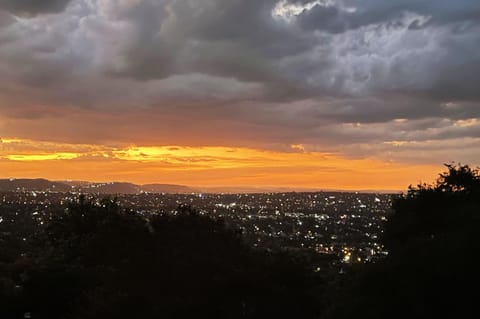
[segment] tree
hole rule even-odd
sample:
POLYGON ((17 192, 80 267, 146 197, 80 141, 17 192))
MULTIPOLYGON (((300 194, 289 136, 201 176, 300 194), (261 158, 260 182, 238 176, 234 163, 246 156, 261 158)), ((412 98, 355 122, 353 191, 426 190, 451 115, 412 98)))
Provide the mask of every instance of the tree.
POLYGON ((480 177, 478 169, 472 169, 468 166, 448 164, 447 169, 433 185, 423 184, 409 188, 408 192, 394 200, 394 212, 387 222, 384 238, 384 242, 390 254, 381 262, 363 267, 347 276, 343 282, 344 288, 337 292, 336 299, 341 301, 332 305, 326 318, 350 318, 355 316, 362 318, 400 318, 471 317, 477 307, 476 293, 471 293, 479 288, 480 280, 478 272, 479 261, 480 239, 478 232, 480 225, 480 177))
POLYGON ((447 171, 441 174, 434 185, 421 184, 416 187, 410 186, 406 195, 396 198, 393 204, 394 212, 387 222, 384 240, 389 249, 393 250, 399 245, 405 244, 409 241, 428 240, 442 235, 452 236, 452 232, 460 232, 465 227, 469 228, 474 225, 478 225, 480 214, 478 210, 480 203, 480 175, 478 169, 472 169, 467 165, 445 164, 447 171))
POLYGON ((474 193, 478 194, 480 191, 480 172, 478 168, 474 169, 470 168, 468 165, 454 164, 445 164, 448 170, 447 172, 442 173, 437 181, 436 189, 444 192, 451 193, 465 192, 466 193, 474 193))
POLYGON ((115 200, 105 199, 100 201, 81 198, 65 207, 58 208, 50 214, 48 223, 36 240, 37 246, 30 251, 31 258, 28 266, 24 268, 25 277, 21 293, 13 297, 17 306, 10 318, 20 317, 28 312, 32 318, 67 319, 112 318, 189 318, 194 317, 249 318, 289 317, 314 318, 319 314, 322 279, 309 269, 310 265, 302 260, 280 252, 255 251, 244 243, 241 234, 237 230, 226 227, 222 220, 215 220, 201 215, 191 207, 181 206, 174 215, 155 214, 143 216, 119 206, 115 200))

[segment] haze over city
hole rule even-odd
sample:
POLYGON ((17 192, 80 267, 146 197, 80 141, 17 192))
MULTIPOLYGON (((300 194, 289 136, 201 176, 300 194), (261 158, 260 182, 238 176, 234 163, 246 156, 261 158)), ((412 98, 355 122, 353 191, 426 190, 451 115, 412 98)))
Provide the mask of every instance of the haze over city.
POLYGON ((480 73, 480 8, 477 0, 448 1, 314 0, 205 0, 191 1, 169 0, 0 0, 0 178, 46 178, 52 180, 124 181, 141 184, 158 183, 211 187, 286 187, 290 189, 403 190, 410 184, 434 180, 443 163, 454 161, 476 165, 480 164, 480 115, 478 86, 480 73))

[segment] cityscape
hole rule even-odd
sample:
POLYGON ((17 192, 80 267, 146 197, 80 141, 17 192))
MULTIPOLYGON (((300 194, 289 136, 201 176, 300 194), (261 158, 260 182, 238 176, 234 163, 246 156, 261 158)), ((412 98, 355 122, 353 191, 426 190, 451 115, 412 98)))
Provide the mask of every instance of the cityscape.
POLYGON ((0 0, 0 319, 336 319, 475 318, 478 310, 480 223, 480 0, 0 0))
MULTIPOLYGON (((247 194, 164 194, 147 193, 110 195, 122 206, 145 218, 157 214, 176 214, 182 206, 192 207, 201 215, 223 220, 227 226, 240 231, 247 242, 254 247, 265 249, 297 249, 312 250, 319 254, 331 256, 332 265, 339 267, 343 264, 372 262, 388 254, 380 240, 383 230, 383 225, 391 212, 392 197, 399 195, 334 192, 319 192, 317 193, 269 193, 247 194)), ((51 209, 56 205, 65 207, 68 203, 78 201, 80 193, 73 193, 28 191, 0 192, 0 198, 3 205, 19 207, 14 216, 0 215, 0 223, 19 224, 18 218, 24 221, 30 218, 39 225, 46 223, 51 209)), ((102 196, 90 194, 85 197, 101 205, 102 196)))

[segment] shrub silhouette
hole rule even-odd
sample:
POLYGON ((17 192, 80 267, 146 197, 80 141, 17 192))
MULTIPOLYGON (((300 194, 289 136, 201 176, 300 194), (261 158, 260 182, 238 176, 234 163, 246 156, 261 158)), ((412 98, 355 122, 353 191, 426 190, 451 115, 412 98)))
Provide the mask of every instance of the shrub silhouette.
POLYGON ((480 282, 477 268, 479 264, 480 239, 478 232, 480 225, 480 177, 478 169, 472 169, 465 165, 447 164, 447 169, 433 185, 424 184, 409 188, 408 192, 394 200, 394 212, 387 223, 384 236, 384 242, 389 251, 389 256, 379 263, 360 268, 348 275, 342 283, 342 288, 337 288, 336 299, 325 318, 350 318, 355 316, 362 318, 434 318, 453 317, 470 318, 477 309, 476 291, 480 282))
MULTIPOLYGON (((257 251, 245 245, 239 232, 226 227, 223 222, 202 216, 189 206, 180 206, 175 215, 154 215, 145 217, 122 208, 113 200, 106 199, 99 202, 86 201, 84 197, 62 209, 58 209, 48 216, 49 222, 35 237, 35 245, 28 252, 27 257, 18 257, 24 264, 17 267, 17 272, 23 274, 20 291, 3 291, 1 305, 7 306, 0 311, 1 318, 22 318, 26 313, 33 318, 158 318, 183 318, 200 317, 223 318, 251 318, 288 317, 315 318, 319 313, 322 279, 312 272, 308 263, 301 259, 279 252, 257 251)), ((14 278, 9 286, 16 286, 14 278)), ((12 274, 5 279, 16 277, 12 274)))

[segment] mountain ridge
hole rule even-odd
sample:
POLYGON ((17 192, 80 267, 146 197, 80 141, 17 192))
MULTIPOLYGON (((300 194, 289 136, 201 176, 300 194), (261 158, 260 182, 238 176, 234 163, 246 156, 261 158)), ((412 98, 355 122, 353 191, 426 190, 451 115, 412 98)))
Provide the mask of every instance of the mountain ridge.
POLYGON ((267 193, 311 192, 372 193, 388 193, 392 194, 402 192, 398 190, 348 190, 321 188, 306 188, 270 187, 266 186, 262 187, 244 186, 195 187, 183 185, 155 183, 143 184, 141 185, 128 182, 103 182, 75 181, 70 180, 56 181, 52 181, 43 178, 25 179, 9 178, 11 179, 0 179, 0 191, 33 191, 56 192, 73 192, 112 195, 117 194, 165 193, 172 194, 210 193, 215 194, 223 193, 226 194, 244 194, 267 193))
POLYGON ((102 183, 82 181, 51 181, 43 178, 31 179, 21 179, 12 178, 8 179, 0 179, 0 191, 28 191, 51 192, 76 192, 100 194, 127 194, 154 193, 170 193, 174 194, 199 192, 197 190, 188 186, 169 184, 152 184, 138 185, 133 183, 123 182, 114 182, 102 183))

